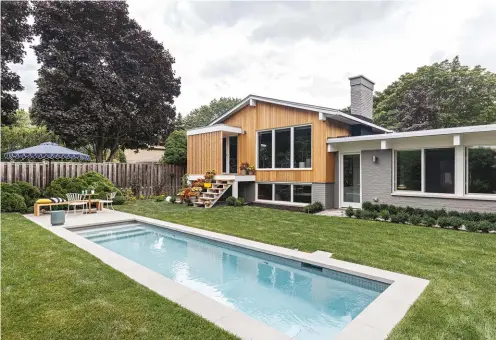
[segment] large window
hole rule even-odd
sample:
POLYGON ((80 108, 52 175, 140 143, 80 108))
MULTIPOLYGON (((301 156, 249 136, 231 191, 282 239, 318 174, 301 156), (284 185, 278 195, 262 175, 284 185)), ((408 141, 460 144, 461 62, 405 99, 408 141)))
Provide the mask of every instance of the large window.
POLYGON ((455 191, 455 153, 454 148, 443 148, 439 149, 410 150, 406 151, 396 151, 396 178, 395 189, 399 191, 414 191, 432 193, 444 193, 453 194, 455 191))
POLYGON ((291 200, 291 185, 281 184, 275 184, 275 200, 278 201, 286 201, 290 202, 291 200))
POLYGON ((272 196, 273 190, 273 185, 271 184, 258 184, 258 194, 257 198, 260 200, 272 200, 273 198, 273 194, 272 196))
POLYGON ((304 127, 294 127, 294 168, 311 168, 311 126, 306 126, 304 127))
POLYGON ((281 129, 279 130, 275 130, 275 168, 290 168, 291 160, 291 129, 281 129))
POLYGON ((312 135, 312 131, 311 126, 303 126, 299 127, 292 127, 258 132, 258 143, 257 147, 258 155, 258 161, 257 165, 258 169, 291 169, 295 168, 308 169, 312 168, 312 147, 311 143, 312 135))
POLYGON ((270 183, 258 183, 257 186, 257 199, 262 200, 280 202, 285 202, 306 204, 310 204, 312 200, 312 188, 311 184, 296 184, 270 183))
POLYGON ((422 190, 421 183, 422 171, 421 158, 421 150, 416 150, 412 151, 396 151, 396 190, 420 191, 422 190))
POLYGON ((272 168, 272 131, 267 131, 263 132, 258 132, 258 168, 272 168))
POLYGON ((446 149, 425 149, 425 192, 434 193, 454 193, 454 181, 455 155, 453 147, 446 149))
POLYGON ((471 147, 466 149, 466 192, 476 194, 492 194, 496 195, 496 145, 492 146, 485 146, 471 147))

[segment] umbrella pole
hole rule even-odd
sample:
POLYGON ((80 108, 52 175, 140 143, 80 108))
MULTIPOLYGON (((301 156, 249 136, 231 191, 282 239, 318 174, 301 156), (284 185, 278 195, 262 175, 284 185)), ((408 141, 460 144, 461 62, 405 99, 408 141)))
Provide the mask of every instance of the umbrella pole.
POLYGON ((51 159, 49 159, 49 166, 48 173, 49 173, 47 186, 50 185, 50 184, 52 180, 52 176, 51 163, 51 159))

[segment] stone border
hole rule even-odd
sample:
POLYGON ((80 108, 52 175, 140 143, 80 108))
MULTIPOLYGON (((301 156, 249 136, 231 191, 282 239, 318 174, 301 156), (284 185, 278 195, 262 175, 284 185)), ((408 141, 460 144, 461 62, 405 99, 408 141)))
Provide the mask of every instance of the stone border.
POLYGON ((307 263, 345 273, 390 284, 391 285, 370 304, 339 333, 336 340, 368 339, 373 340, 385 339, 393 329, 401 320, 429 283, 428 280, 334 259, 330 258, 332 254, 320 251, 307 253, 227 235, 126 213, 128 218, 90 224, 84 223, 67 227, 46 227, 34 217, 26 216, 32 221, 51 231, 58 236, 95 256, 108 265, 162 296, 195 313, 243 339, 272 340, 289 339, 288 336, 244 314, 224 305, 105 248, 71 231, 83 228, 94 227, 103 224, 137 221, 204 238, 264 253, 307 263))

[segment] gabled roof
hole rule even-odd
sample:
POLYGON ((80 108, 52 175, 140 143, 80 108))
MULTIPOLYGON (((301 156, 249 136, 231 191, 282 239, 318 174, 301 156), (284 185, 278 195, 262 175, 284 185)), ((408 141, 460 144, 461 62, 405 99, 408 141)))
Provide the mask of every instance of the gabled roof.
POLYGON ((388 133, 392 131, 373 123, 367 118, 346 113, 336 109, 288 101, 270 98, 254 95, 249 95, 231 109, 210 123, 209 126, 215 125, 220 123, 246 106, 250 105, 250 101, 256 101, 265 102, 278 105, 285 106, 312 111, 323 116, 324 117, 342 122, 351 125, 361 124, 372 128, 375 132, 388 133))

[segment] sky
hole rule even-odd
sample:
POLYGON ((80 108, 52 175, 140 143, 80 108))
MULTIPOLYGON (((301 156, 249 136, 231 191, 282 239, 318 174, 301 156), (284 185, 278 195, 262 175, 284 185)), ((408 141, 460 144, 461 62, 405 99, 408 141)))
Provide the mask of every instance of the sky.
MULTIPOLYGON (((130 16, 135 19, 171 52, 176 61, 172 68, 181 79, 181 94, 175 101, 177 111, 185 115, 193 109, 220 97, 244 97, 251 94, 341 109, 349 105, 349 77, 362 74, 375 82, 375 90, 382 90, 404 73, 413 72, 420 66, 460 56, 461 63, 472 66, 480 65, 496 73, 496 1, 430 1, 304 2, 254 2, 198 2, 151 0, 128 0, 130 16)), ((17 93, 21 108, 29 108, 36 86, 38 65, 32 49, 28 48, 24 64, 11 66, 20 75, 25 91, 17 93)))

